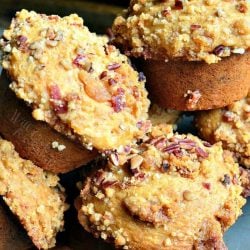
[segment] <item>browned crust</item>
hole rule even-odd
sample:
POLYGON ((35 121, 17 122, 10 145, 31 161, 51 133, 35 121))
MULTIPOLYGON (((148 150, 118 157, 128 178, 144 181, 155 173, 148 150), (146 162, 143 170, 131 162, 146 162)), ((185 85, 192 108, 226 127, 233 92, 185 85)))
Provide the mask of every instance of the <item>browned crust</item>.
POLYGON ((152 100, 162 107, 185 111, 198 110, 208 110, 223 107, 246 96, 250 87, 250 53, 249 51, 242 55, 233 55, 227 58, 223 58, 221 62, 214 64, 208 64, 204 62, 195 62, 173 61, 168 62, 153 60, 146 60, 140 62, 147 78, 147 86, 152 100))
POLYGON ((95 158, 97 155, 97 151, 90 151, 73 142, 59 133, 55 131, 46 124, 42 122, 35 121, 32 117, 30 109, 26 107, 26 105, 16 98, 14 94, 8 87, 9 82, 4 74, 1 75, 0 106, 0 134, 6 139, 10 141, 14 144, 16 150, 22 158, 28 159, 38 166, 54 173, 65 173, 86 164, 95 158), (56 141, 67 148, 60 152, 56 149, 52 149, 52 142, 56 141))

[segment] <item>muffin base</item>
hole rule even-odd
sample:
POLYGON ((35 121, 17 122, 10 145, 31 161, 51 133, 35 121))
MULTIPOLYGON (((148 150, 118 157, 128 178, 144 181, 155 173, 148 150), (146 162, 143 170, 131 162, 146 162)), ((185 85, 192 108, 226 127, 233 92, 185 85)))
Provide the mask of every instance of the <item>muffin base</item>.
POLYGON ((16 150, 20 155, 23 158, 31 160, 34 164, 48 171, 55 173, 65 173, 86 164, 92 160, 97 156, 96 150, 90 151, 86 149, 57 132, 43 122, 36 121, 31 115, 31 111, 22 101, 18 100, 13 92, 8 88, 9 82, 4 72, 2 74, 0 80, 1 84, 0 93, 0 134, 6 139, 10 141, 14 144, 16 150), (60 151, 56 148, 52 148, 52 142, 57 142, 61 145, 65 146, 64 150, 60 151))
POLYGON ((250 53, 249 51, 242 55, 235 55, 222 59, 222 61, 216 64, 209 64, 202 62, 172 61, 168 62, 157 60, 149 60, 141 61, 140 64, 147 78, 147 86, 152 100, 162 107, 167 108, 184 111, 205 110, 213 109, 223 107, 246 96, 250 87, 250 53))

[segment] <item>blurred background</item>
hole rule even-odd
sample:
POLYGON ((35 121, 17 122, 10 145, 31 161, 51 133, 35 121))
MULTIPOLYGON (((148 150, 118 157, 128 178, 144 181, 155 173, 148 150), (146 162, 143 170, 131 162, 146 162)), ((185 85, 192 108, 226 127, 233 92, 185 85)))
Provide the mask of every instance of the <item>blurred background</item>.
POLYGON ((106 29, 111 25, 113 20, 115 16, 123 10, 128 4, 129 0, 108 0, 104 1, 98 0, 87 1, 83 0, 22 0, 0 0, 0 25, 1 29, 8 26, 10 19, 14 16, 15 12, 24 8, 30 10, 35 10, 36 12, 48 14, 55 14, 63 16, 68 15, 72 13, 76 13, 85 19, 85 25, 89 26, 90 30, 99 33, 105 33, 106 29))

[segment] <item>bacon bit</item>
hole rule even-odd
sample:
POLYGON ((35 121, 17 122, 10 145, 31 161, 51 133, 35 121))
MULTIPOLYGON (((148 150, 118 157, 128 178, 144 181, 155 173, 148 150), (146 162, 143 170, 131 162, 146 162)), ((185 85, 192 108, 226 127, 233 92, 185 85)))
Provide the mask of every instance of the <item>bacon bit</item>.
POLYGON ((183 156, 183 152, 182 154, 180 146, 178 143, 174 143, 170 145, 164 149, 163 148, 163 152, 166 152, 170 154, 173 154, 177 157, 181 157, 183 156))
POLYGON ((203 145, 206 147, 212 147, 212 145, 208 142, 203 142, 203 145))
POLYGON ((108 70, 115 70, 121 67, 120 63, 114 63, 109 65, 108 65, 107 69, 108 67, 108 70))
POLYGON ((146 78, 143 72, 139 72, 139 81, 142 82, 146 80, 146 78))
POLYGON ((122 111, 125 107, 125 104, 122 96, 118 95, 117 96, 113 96, 111 101, 112 105, 113 108, 116 113, 117 111, 117 113, 122 111))
POLYGON ((197 147, 196 150, 197 155, 202 158, 206 158, 210 155, 208 153, 201 148, 199 147, 197 147))
POLYGON ((83 54, 78 54, 74 60, 73 59, 73 64, 79 68, 82 68, 84 63, 86 62, 86 56, 82 55, 83 54))
POLYGON ((161 138, 153 144, 158 150, 161 150, 165 147, 166 143, 166 139, 165 138, 161 138))
POLYGON ((125 94, 125 90, 123 88, 119 88, 118 87, 117 92, 119 95, 124 95, 125 94))
POLYGON ((60 89, 58 85, 55 84, 49 87, 49 94, 51 99, 56 100, 61 100, 62 98, 60 89))
POLYGON ((21 35, 17 37, 17 41, 18 49, 23 52, 27 52, 28 50, 29 45, 28 44, 27 40, 28 40, 26 36, 21 35))
POLYGON ((169 13, 171 13, 169 9, 165 9, 161 12, 162 16, 166 17, 167 16, 171 14, 169 13))
POLYGON ((101 169, 97 171, 94 176, 93 180, 94 184, 98 185, 99 186, 103 181, 105 177, 105 172, 101 169))
POLYGON ((55 113, 60 114, 62 114, 67 113, 68 109, 68 102, 67 100, 63 100, 61 94, 60 87, 59 89, 58 85, 55 84, 49 87, 49 94, 51 99, 50 103, 55 113))
POLYGON ((195 142, 192 140, 187 138, 185 139, 179 140, 178 142, 181 148, 188 150, 190 150, 194 148, 195 146, 196 148, 196 142, 195 142))
POLYGON ((177 150, 173 152, 174 155, 179 158, 183 157, 183 152, 181 150, 177 150))
POLYGON ((214 54, 218 56, 222 56, 224 52, 226 47, 222 45, 217 46, 213 51, 213 55, 214 54))
POLYGON ((248 9, 246 3, 242 3, 237 5, 237 10, 242 13, 247 13, 248 9))
POLYGON ((179 151, 180 149, 180 145, 177 143, 173 143, 171 144, 164 149, 163 152, 172 153, 177 150, 179 151))
POLYGON ((211 190, 211 183, 202 183, 203 187, 208 190, 211 190))
POLYGON ((201 28, 201 25, 196 24, 192 24, 190 28, 191 28, 192 31, 196 30, 201 28))
POLYGON ((185 97, 187 101, 186 100, 187 104, 187 107, 191 109, 194 109, 202 96, 199 90, 195 90, 195 91, 188 90, 186 94, 183 96, 185 97))
POLYGON ((144 180, 146 178, 146 174, 142 172, 135 174, 135 178, 137 179, 144 180))
POLYGON ((100 74, 99 79, 103 80, 102 79, 106 77, 107 77, 107 73, 109 72, 105 71, 104 71, 100 74))
POLYGON ((57 103, 53 101, 51 102, 51 106, 52 106, 55 113, 59 114, 63 114, 67 113, 68 109, 68 102, 63 100, 61 100, 60 103, 57 103))
POLYGON ((223 120, 226 122, 233 122, 234 120, 234 113, 230 111, 227 111, 223 113, 223 120))
POLYGON ((114 111, 118 113, 119 112, 120 112, 125 108, 126 104, 124 100, 124 96, 125 92, 124 89, 120 88, 118 88, 117 91, 117 95, 113 96, 111 100, 112 108, 113 106, 114 111))
POLYGON ((175 3, 175 9, 178 10, 182 10, 183 8, 183 2, 180 0, 176 0, 175 3))
POLYGON ((111 78, 108 80, 109 85, 111 85, 112 86, 117 84, 117 81, 115 79, 111 78))

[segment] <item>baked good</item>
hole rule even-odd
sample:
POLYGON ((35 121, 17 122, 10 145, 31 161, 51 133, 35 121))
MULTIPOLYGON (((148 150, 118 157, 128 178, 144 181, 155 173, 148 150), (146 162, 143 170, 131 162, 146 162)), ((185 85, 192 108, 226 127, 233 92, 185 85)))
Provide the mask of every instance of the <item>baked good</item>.
POLYGON ((129 144, 141 134, 139 123, 146 122, 149 103, 144 85, 144 78, 141 82, 139 74, 132 68, 127 57, 123 55, 113 46, 108 44, 108 38, 91 33, 83 24, 83 20, 75 14, 62 18, 54 15, 48 16, 22 10, 17 13, 9 29, 4 31, 3 50, 5 54, 2 65, 7 71, 13 81, 11 88, 18 97, 26 101, 33 109, 33 117, 37 120, 45 121, 58 131, 70 137, 77 139, 89 149, 96 148, 100 150, 112 149, 122 145, 129 144))
POLYGON ((0 186, 0 194, 5 202, 13 213, 17 216, 33 242, 38 249, 47 249, 55 246, 55 237, 58 232, 63 230, 64 219, 63 221, 64 212, 67 207, 64 201, 65 199, 63 188, 58 184, 59 179, 56 175, 44 171, 40 168, 36 166, 30 161, 22 159, 15 150, 13 144, 0 138, 0 171, 1 175, 0 186))
POLYGON ((250 56, 248 50, 250 46, 249 36, 250 32, 249 20, 250 16, 250 4, 245 0, 229 1, 209 0, 177 1, 173 0, 167 1, 151 1, 133 0, 124 16, 117 17, 113 24, 114 43, 121 47, 127 54, 140 59, 141 66, 147 78, 147 85, 153 101, 166 108, 182 110, 198 110, 222 107, 245 97, 249 89, 250 70, 249 72, 250 56))
POLYGON ((169 124, 176 125, 177 122, 181 114, 179 111, 174 110, 170 110, 159 107, 157 104, 151 104, 149 111, 149 119, 154 127, 155 126, 162 124, 169 124))
POLYGON ((224 148, 233 152, 236 160, 238 160, 241 165, 247 168, 250 168, 250 93, 246 98, 236 102, 222 109, 218 109, 205 112, 201 112, 197 114, 196 120, 196 124, 199 133, 201 137, 208 141, 212 143, 220 141, 222 142, 224 148))
POLYGON ((109 162, 86 179, 81 192, 80 199, 76 202, 78 210, 78 218, 84 229, 91 233, 95 236, 114 243, 116 247, 124 249, 177 249, 226 249, 223 239, 223 232, 230 227, 241 213, 241 208, 246 202, 241 195, 242 189, 239 176, 239 167, 234 161, 229 151, 223 151, 220 142, 212 146, 191 135, 183 135, 171 134, 156 137, 152 136, 137 147, 121 157, 117 154, 110 157, 109 162), (127 160, 123 161, 126 154, 127 160))
POLYGON ((32 117, 30 108, 27 107, 22 101, 17 99, 14 93, 8 88, 9 82, 3 72, 0 79, 0 134, 6 139, 10 141, 14 144, 16 150, 20 155, 23 158, 31 160, 34 164, 46 170, 56 173, 65 173, 84 165, 94 159, 97 155, 97 151, 94 150, 90 151, 86 149, 79 144, 73 142, 53 129, 49 127, 49 125, 43 122, 37 121, 32 117))

